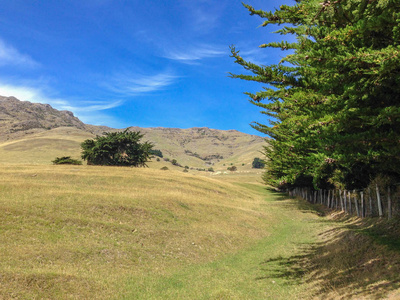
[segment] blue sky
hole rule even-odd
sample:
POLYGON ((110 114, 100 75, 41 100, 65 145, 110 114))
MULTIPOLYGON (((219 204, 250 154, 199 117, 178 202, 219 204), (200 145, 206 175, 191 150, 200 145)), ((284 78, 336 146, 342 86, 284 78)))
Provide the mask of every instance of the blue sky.
MULTIPOLYGON (((97 0, 14 0, 10 1, 0 0, 0 96, 16 96, 18 99, 49 104, 60 110, 69 110, 86 123, 121 128, 130 126, 187 128, 192 127, 207 127, 226 130, 233 129, 252 134, 260 134, 248 125, 253 121, 267 123, 265 115, 260 114, 260 109, 250 104, 244 92, 254 92, 262 89, 262 85, 229 78, 228 73, 244 73, 230 56, 229 46, 234 44, 244 58, 259 64, 277 63, 286 53, 257 48, 261 44, 282 38, 272 32, 278 28, 258 26, 263 22, 258 16, 250 16, 240 1, 232 0, 149 0, 145 1, 97 0)), ((247 3, 258 9, 273 10, 281 4, 293 4, 291 0, 268 1, 250 0, 247 3)))

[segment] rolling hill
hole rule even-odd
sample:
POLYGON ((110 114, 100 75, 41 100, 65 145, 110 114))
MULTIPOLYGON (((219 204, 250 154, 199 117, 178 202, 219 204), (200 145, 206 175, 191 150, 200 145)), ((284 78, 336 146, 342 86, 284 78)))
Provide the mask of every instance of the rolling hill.
MULTIPOLYGON (((100 135, 105 131, 116 131, 122 129, 115 129, 104 126, 97 126, 85 124, 68 111, 59 111, 46 104, 32 103, 25 101, 21 101, 13 97, 0 97, 0 162, 5 163, 49 164, 56 156, 72 156, 78 158, 80 154, 80 143, 86 139, 100 135)), ((254 135, 250 135, 233 130, 217 130, 204 127, 184 129, 172 128, 150 128, 130 127, 131 130, 139 131, 146 135, 144 139, 154 143, 154 148, 162 151, 164 158, 175 159, 183 166, 189 166, 195 168, 206 168, 210 167, 223 169, 232 164, 240 166, 250 170, 253 157, 261 157, 260 153, 265 145, 265 139, 254 135)))

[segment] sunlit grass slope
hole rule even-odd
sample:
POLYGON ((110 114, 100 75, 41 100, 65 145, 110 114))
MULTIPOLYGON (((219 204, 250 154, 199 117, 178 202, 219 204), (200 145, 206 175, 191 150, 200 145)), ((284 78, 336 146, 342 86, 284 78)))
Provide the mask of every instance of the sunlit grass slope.
MULTIPOLYGON (((225 131, 227 141, 216 143, 212 137, 200 135, 195 138, 190 135, 191 131, 198 132, 194 129, 181 130, 179 129, 143 128, 142 130, 145 135, 143 141, 149 140, 155 144, 154 148, 163 150, 164 158, 172 159, 176 159, 181 166, 188 166, 194 168, 200 168, 207 169, 212 166, 216 170, 225 170, 232 164, 238 167, 239 171, 249 171, 254 157, 262 157, 260 151, 264 142, 259 138, 235 132, 225 131), (204 156, 218 153, 225 158, 212 164, 185 152, 185 147, 189 147, 193 153, 198 152, 204 156), (190 143, 190 147, 186 144, 184 142, 190 143), (253 138, 256 142, 252 141, 253 138)), ((96 136, 84 130, 73 127, 60 127, 35 133, 20 134, 17 139, 0 142, 0 164, 50 164, 56 157, 69 156, 75 159, 80 159, 81 153, 81 143, 86 139, 93 138, 96 136)), ((159 168, 163 166, 167 166, 171 169, 180 169, 175 167, 169 162, 164 162, 156 163, 156 157, 149 165, 150 168, 159 168)), ((140 128, 134 129, 132 130, 140 130, 140 128)))
POLYGON ((169 276, 192 265, 209 263, 254 244, 271 233, 270 225, 277 221, 265 206, 265 202, 259 191, 247 190, 207 178, 183 173, 145 169, 79 166, 11 166, 3 165, 0 170, 0 282, 0 298, 49 298, 53 299, 73 297, 85 299, 108 299, 114 296, 120 298, 132 289, 132 283, 143 284, 143 278, 150 276, 169 276))
POLYGON ((379 235, 380 245, 374 240, 375 232, 368 233, 369 224, 359 226, 350 220, 338 221, 315 212, 315 206, 268 191, 250 175, 240 174, 212 178, 175 171, 113 167, 33 165, 29 166, 2 164, 0 170, 0 299, 383 299, 398 299, 399 291, 400 253, 394 241, 379 235), (390 243, 388 247, 384 244, 387 239, 390 243))
POLYGON ((11 164, 50 164, 56 157, 71 156, 76 159, 80 159, 81 151, 80 144, 86 139, 95 137, 89 133, 73 127, 61 127, 50 130, 30 135, 25 138, 4 142, 0 144, 0 163, 11 164))

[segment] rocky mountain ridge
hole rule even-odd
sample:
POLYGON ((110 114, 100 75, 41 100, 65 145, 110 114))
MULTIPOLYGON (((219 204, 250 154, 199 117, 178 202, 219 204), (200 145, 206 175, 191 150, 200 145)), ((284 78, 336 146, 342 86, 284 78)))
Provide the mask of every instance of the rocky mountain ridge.
POLYGON ((0 96, 0 140, 14 139, 26 134, 38 132, 42 130, 47 130, 60 127, 74 127, 83 130, 87 130, 86 125, 82 122, 69 111, 59 111, 53 108, 48 104, 33 103, 26 101, 21 101, 14 97, 6 97, 0 96))

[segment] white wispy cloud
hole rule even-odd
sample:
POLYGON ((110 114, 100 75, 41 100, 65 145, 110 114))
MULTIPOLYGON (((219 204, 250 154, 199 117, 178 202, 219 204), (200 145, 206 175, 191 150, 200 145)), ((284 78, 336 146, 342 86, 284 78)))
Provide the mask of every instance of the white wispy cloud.
POLYGON ((173 50, 165 54, 166 58, 179 61, 185 63, 191 63, 196 62, 202 59, 216 57, 227 54, 227 51, 224 51, 217 47, 208 45, 203 45, 196 47, 189 47, 185 49, 173 50))
POLYGON ((67 110, 71 111, 75 114, 93 112, 105 110, 119 106, 124 102, 121 100, 117 100, 109 102, 98 102, 95 104, 89 105, 85 105, 83 101, 73 101, 56 97, 51 97, 47 96, 46 88, 33 87, 31 86, 14 85, 0 82, 0 96, 12 96, 22 101, 28 101, 34 103, 41 103, 50 104, 54 108, 61 110, 67 110), (81 103, 84 105, 76 105, 76 103, 81 103))
POLYGON ((120 120, 120 119, 105 113, 98 112, 94 113, 96 114, 83 112, 73 113, 77 117, 83 122, 87 124, 96 125, 101 125, 108 126, 114 128, 124 128, 129 126, 120 120))
POLYGON ((6 44, 1 38, 0 40, 0 66, 10 65, 27 67, 32 68, 39 66, 39 63, 38 63, 29 56, 21 53, 16 49, 10 45, 6 44))
POLYGON ((105 110, 117 107, 121 105, 124 101, 120 100, 116 100, 111 102, 107 102, 91 105, 83 106, 63 105, 62 109, 66 110, 70 110, 70 111, 83 113, 84 112, 89 112, 105 110))
POLYGON ((137 95, 161 90, 173 84, 178 77, 168 72, 164 72, 154 75, 136 75, 125 73, 120 74, 116 75, 112 78, 108 82, 104 84, 110 91, 120 94, 124 96, 135 96, 137 95))
POLYGON ((37 87, 34 87, 26 85, 17 85, 6 83, 0 82, 0 95, 5 96, 12 96, 22 101, 27 101, 35 103, 45 103, 56 106, 60 107, 61 106, 68 105, 68 102, 64 100, 56 98, 49 98, 45 96, 45 92, 41 89, 37 87))

